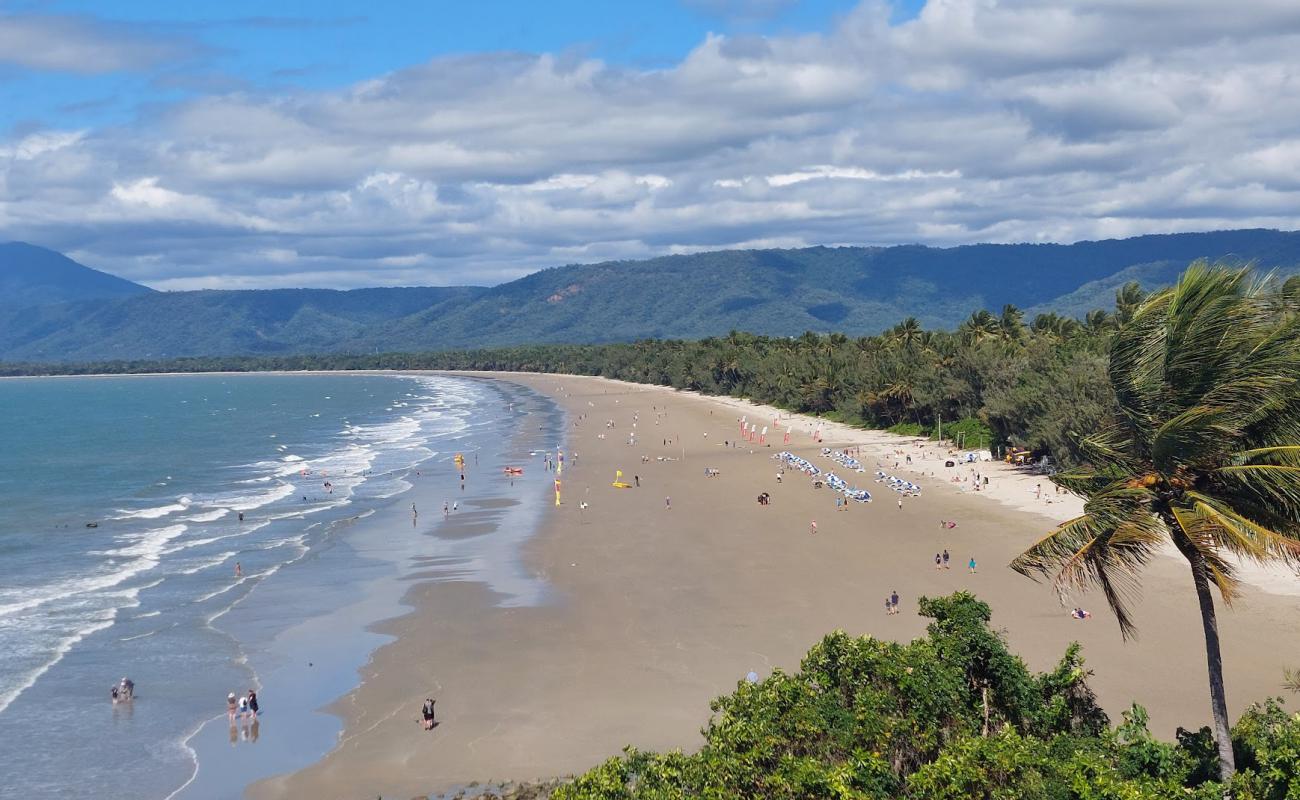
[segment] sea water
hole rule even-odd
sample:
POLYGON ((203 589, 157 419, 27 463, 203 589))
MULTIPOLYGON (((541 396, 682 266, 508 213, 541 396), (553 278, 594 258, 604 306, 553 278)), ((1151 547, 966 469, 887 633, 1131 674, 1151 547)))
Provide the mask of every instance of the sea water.
MULTIPOLYGON (((497 384, 446 377, 362 375, 200 375, 0 380, 0 789, 0 797, 166 797, 194 778, 201 750, 190 740, 223 709, 225 693, 260 685, 258 668, 273 659, 270 641, 317 613, 326 614, 356 600, 361 582, 383 575, 336 547, 365 528, 367 517, 405 502, 419 468, 451 460, 454 448, 475 456, 476 441, 505 442, 525 400, 497 384), (111 704, 108 689, 125 675, 136 681, 136 701, 111 704)), ((358 655, 320 656, 340 674, 319 684, 332 694, 355 681, 358 655)), ((318 758, 328 744, 296 736, 318 758)), ((244 785, 237 778, 224 787, 234 797, 244 785)), ((265 766, 271 774, 303 763, 265 766)))

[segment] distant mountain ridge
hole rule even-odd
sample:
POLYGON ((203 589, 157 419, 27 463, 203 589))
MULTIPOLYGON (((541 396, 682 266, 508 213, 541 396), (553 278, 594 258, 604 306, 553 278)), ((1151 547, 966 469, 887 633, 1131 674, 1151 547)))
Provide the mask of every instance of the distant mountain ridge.
MULTIPOLYGON (((836 331, 852 335, 875 334, 911 315, 929 327, 953 328, 977 309, 1000 310, 1007 302, 1032 313, 1049 310, 1076 315, 1113 305, 1114 290, 1130 279, 1148 288, 1170 283, 1195 258, 1255 263, 1261 268, 1300 272, 1300 232, 1237 230, 1061 244, 980 244, 949 248, 919 246, 734 250, 546 269, 496 287, 384 288, 338 291, 315 289, 159 292, 83 267, 50 251, 41 251, 67 275, 65 261, 79 268, 86 282, 32 278, 32 286, 58 285, 57 299, 28 303, 0 302, 0 361, 80 361, 194 356, 434 350, 538 342, 590 343, 655 337, 700 338, 737 329, 772 335, 836 331)), ((16 285, 13 297, 41 297, 41 291, 16 285)), ((10 269, 0 248, 0 275, 29 274, 10 269)))
POLYGON ((0 243, 0 308, 18 308, 44 304, 126 297, 152 293, 152 289, 112 275, 84 266, 57 252, 21 242, 0 243))

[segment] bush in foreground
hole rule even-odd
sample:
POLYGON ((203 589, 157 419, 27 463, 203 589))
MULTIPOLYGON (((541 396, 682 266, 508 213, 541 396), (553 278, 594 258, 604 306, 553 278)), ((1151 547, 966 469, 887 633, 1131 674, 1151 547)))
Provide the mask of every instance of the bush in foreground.
MULTIPOLYGON (((949 800, 984 798, 991 800, 1152 800, 1177 797, 1204 800, 1224 797, 1225 787, 1214 781, 1218 763, 1209 730, 1180 732, 1178 744, 1159 741, 1148 732, 1146 711, 1135 705, 1115 728, 1097 704, 1077 645, 1070 646, 1054 671, 1034 675, 989 626, 990 608, 968 593, 921 601, 921 614, 931 619, 926 637, 904 644, 832 632, 809 652, 795 675, 778 671, 761 683, 741 683, 735 692, 712 702, 713 717, 703 732, 705 744, 696 754, 642 752, 631 748, 556 790, 554 797, 569 800, 724 798, 807 798, 949 800)), ((1279 800, 1300 795, 1300 715, 1288 715, 1276 700, 1248 710, 1233 731, 1241 769, 1230 788, 1245 800, 1279 800)))

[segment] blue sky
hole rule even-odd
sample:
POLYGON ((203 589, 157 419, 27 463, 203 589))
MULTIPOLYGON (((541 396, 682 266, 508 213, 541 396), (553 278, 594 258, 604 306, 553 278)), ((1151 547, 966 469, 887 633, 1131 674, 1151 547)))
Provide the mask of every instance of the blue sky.
MULTIPOLYGON (((855 7, 855 0, 719 0, 586 2, 579 0, 465 2, 394 0, 379 2, 311 2, 307 0, 184 2, 172 0, 122 0, 113 4, 88 0, 30 0, 0 4, 12 14, 65 15, 113 23, 176 43, 188 57, 146 68, 94 75, 8 68, 0 72, 0 128, 116 124, 131 120, 142 108, 216 90, 266 91, 339 87, 448 54, 502 51, 573 53, 627 66, 657 67, 675 64, 709 33, 779 35, 827 31, 838 17, 855 7)), ((893 5, 896 20, 911 18, 920 9, 921 0, 901 0, 893 5)))
POLYGON ((1168 232, 1300 224, 1300 3, 1289 0, 1211 0, 678 0, 674 2, 408 2, 0 0, 0 240, 22 240, 57 249, 89 265, 161 288, 494 284, 549 266, 728 248, 863 244, 1072 241, 1168 232))

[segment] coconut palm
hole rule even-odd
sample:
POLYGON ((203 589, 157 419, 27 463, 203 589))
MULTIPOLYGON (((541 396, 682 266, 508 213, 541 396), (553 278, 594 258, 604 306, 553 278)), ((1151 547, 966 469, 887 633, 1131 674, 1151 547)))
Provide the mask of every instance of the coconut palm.
POLYGON ((1189 268, 1175 286, 1148 297, 1112 340, 1109 375, 1120 413, 1112 426, 1080 442, 1092 465, 1086 469, 1053 477, 1055 482, 1085 497, 1084 514, 1063 524, 1016 559, 1011 567, 1034 578, 1054 572, 1058 590, 1096 586, 1102 590, 1126 638, 1135 632, 1128 605, 1138 587, 1140 567, 1170 544, 1188 563, 1199 604, 1206 647, 1212 710, 1222 778, 1234 773, 1213 587, 1227 605, 1239 595, 1236 565, 1242 559, 1300 564, 1300 315, 1279 313, 1275 293, 1261 284, 1248 284, 1248 270, 1211 267, 1200 261, 1189 268))

